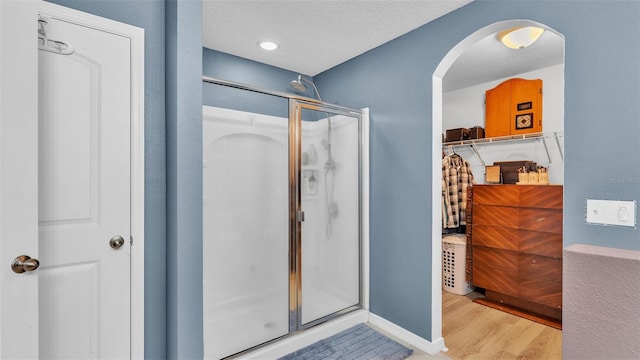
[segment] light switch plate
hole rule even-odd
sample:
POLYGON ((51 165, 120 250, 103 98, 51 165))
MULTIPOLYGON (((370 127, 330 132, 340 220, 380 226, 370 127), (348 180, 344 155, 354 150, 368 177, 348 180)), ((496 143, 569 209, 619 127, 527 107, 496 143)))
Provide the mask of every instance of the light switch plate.
POLYGON ((601 200, 587 199, 586 204, 586 222, 590 224, 606 225, 623 226, 636 228, 636 222, 637 204, 635 200, 631 201, 609 200, 601 200))

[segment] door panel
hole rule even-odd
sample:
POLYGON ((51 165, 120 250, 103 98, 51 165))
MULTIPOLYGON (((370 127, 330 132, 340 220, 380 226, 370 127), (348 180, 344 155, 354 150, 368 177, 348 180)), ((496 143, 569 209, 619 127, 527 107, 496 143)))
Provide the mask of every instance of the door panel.
POLYGON ((311 326, 327 317, 360 303, 360 207, 359 118, 323 109, 303 109, 301 113, 301 177, 300 181, 301 207, 305 214, 301 232, 301 271, 300 326, 304 327, 311 326))
POLYGON ((98 337, 100 329, 99 279, 100 271, 100 263, 96 261, 81 263, 59 267, 50 267, 40 271, 40 282, 47 285, 40 287, 40 325, 41 339, 44 343, 41 350, 41 358, 62 358, 75 359, 96 358, 99 353, 98 345, 98 337))
POLYGON ((98 140, 100 124, 98 91, 100 70, 98 63, 81 58, 40 51, 40 128, 41 133, 39 147, 40 202, 39 213, 40 224, 51 226, 64 223, 97 222, 98 178, 98 140))
POLYGON ((130 346, 130 66, 130 40, 124 37, 48 17, 46 27, 47 37, 73 44, 75 50, 70 56, 39 50, 39 194, 40 306, 40 358, 128 358, 130 346), (110 247, 110 238, 120 235, 125 241, 119 249, 110 247))

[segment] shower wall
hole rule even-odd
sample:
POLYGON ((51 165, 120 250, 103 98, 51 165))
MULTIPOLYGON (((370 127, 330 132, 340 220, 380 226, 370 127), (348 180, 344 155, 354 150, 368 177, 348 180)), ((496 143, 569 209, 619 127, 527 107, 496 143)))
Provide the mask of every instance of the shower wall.
POLYGON ((284 119, 217 108, 205 107, 203 117, 203 272, 204 353, 206 359, 219 359, 287 334, 289 330, 288 317, 288 255, 289 251, 288 224, 288 179, 287 175, 288 157, 288 120, 284 119))
POLYGON ((205 106, 203 110, 203 173, 204 345, 205 359, 217 359, 231 355, 291 333, 290 300, 295 304, 300 300, 300 314, 303 325, 347 307, 359 304, 359 205, 358 122, 351 117, 331 116, 332 131, 331 144, 336 166, 334 171, 328 171, 325 166, 328 156, 327 117, 302 122, 302 153, 314 148, 315 162, 301 166, 300 202, 306 218, 302 224, 301 273, 297 275, 290 273, 288 134, 288 119, 280 117, 205 106), (302 276, 300 298, 290 299, 290 276, 302 276), (327 180, 335 184, 332 200, 337 204, 338 213, 331 217, 328 210, 327 180), (313 173, 316 187, 310 191, 308 181, 313 173))

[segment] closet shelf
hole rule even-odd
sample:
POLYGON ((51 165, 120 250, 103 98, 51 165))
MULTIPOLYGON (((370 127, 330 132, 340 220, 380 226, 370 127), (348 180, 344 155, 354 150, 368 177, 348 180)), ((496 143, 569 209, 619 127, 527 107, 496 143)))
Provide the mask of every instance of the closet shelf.
POLYGON ((533 140, 538 141, 542 141, 550 164, 551 162, 551 158, 547 142, 547 139, 554 139, 562 161, 564 160, 562 148, 559 138, 563 137, 563 131, 555 131, 557 132, 543 133, 532 133, 489 138, 472 139, 459 141, 447 142, 443 142, 443 149, 448 148, 454 148, 458 146, 469 146, 476 154, 485 167, 485 163, 479 152, 478 146, 483 145, 481 146, 492 144, 508 142, 514 142, 529 141, 533 140))

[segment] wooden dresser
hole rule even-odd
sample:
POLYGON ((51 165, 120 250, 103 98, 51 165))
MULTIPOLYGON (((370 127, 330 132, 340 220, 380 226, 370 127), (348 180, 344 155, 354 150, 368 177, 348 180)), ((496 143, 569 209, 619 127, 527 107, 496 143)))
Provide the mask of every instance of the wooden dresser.
POLYGON ((559 328, 561 327, 562 310, 562 225, 563 187, 559 185, 474 185, 472 195, 472 229, 471 233, 472 253, 472 273, 474 286, 485 289, 485 297, 478 300, 478 302, 559 328))

